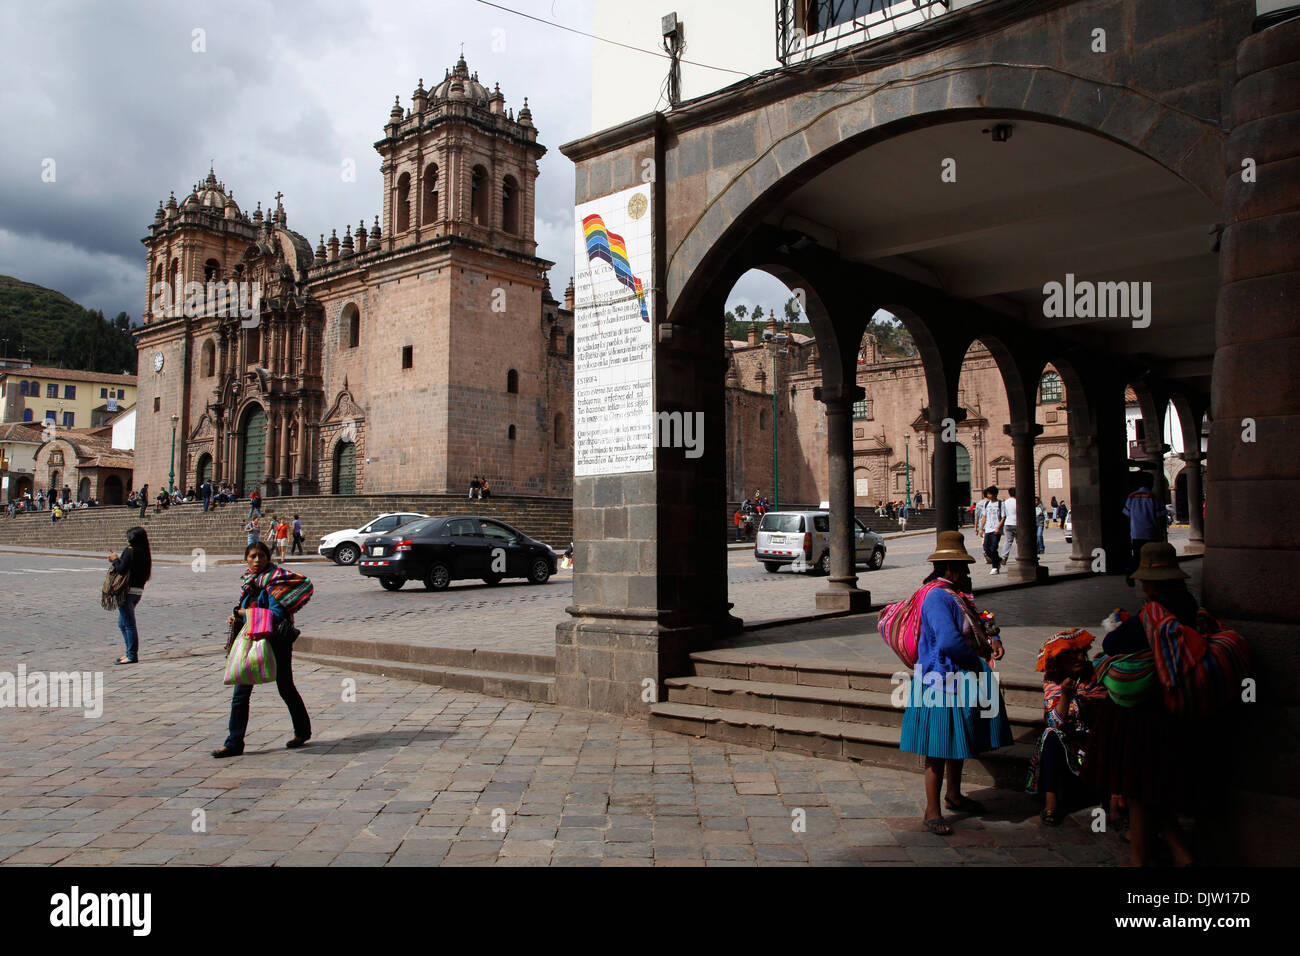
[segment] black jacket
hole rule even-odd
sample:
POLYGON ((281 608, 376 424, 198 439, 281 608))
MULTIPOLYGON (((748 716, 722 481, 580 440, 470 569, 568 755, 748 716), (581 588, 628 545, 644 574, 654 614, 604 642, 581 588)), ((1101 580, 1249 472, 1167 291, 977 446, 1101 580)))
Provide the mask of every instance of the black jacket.
POLYGON ((146 570, 142 562, 133 562, 133 549, 128 545, 113 563, 113 569, 118 573, 129 573, 129 588, 143 589, 146 582, 146 570))

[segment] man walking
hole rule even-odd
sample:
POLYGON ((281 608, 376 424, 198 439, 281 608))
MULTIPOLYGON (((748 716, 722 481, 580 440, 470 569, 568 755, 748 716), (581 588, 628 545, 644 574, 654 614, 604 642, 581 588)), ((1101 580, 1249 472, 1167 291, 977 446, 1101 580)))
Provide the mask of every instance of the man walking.
POLYGON ((262 517, 262 508, 261 510, 262 497, 258 488, 254 487, 250 494, 250 505, 248 517, 251 519, 255 516, 259 518, 262 517))
POLYGON ((1041 555, 1045 552, 1045 526, 1047 518, 1047 513, 1041 501, 1041 497, 1035 496, 1035 520, 1037 553, 1041 555))
POLYGON ((139 516, 142 521, 145 517, 148 505, 149 495, 149 487, 147 483, 142 486, 139 499, 140 503, 140 512, 139 516))
POLYGON ((291 554, 303 555, 302 544, 305 537, 302 524, 299 515, 295 513, 291 528, 292 532, 292 543, 291 554))
POLYGON ((1126 585, 1134 587, 1132 574, 1139 566, 1142 546, 1148 543, 1164 542, 1167 513, 1153 494, 1154 477, 1149 471, 1138 472, 1137 481, 1138 487, 1129 495, 1122 513, 1129 518, 1131 546, 1131 554, 1126 570, 1126 585))
POLYGON ((202 509, 204 513, 208 513, 210 507, 213 494, 213 488, 210 480, 205 479, 201 486, 202 509))
POLYGON ((1003 538, 1001 542, 1000 554, 1004 564, 1009 564, 1015 559, 1011 556, 1017 537, 1017 515, 1018 505, 1015 486, 1008 489, 1008 497, 1003 504, 1003 538))
POLYGON ((998 545, 1002 532, 1005 515, 1002 504, 997 497, 999 491, 995 485, 985 489, 983 507, 979 512, 977 532, 983 535, 985 556, 988 563, 992 565, 990 575, 999 575, 1001 563, 998 552, 998 545))

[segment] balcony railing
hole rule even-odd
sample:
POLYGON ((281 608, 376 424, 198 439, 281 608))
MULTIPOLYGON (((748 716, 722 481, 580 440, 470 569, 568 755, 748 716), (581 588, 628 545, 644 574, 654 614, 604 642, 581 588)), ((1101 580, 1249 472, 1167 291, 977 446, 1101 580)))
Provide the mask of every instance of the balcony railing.
POLYGON ((776 0, 777 59, 783 66, 920 24, 946 12, 952 0, 776 0))

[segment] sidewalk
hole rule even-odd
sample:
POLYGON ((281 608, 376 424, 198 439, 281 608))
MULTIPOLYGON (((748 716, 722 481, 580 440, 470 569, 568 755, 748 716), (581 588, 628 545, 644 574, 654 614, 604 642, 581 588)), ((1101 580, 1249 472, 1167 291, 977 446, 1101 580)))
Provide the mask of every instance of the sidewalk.
MULTIPOLYGON (((285 750, 290 729, 283 705, 270 687, 255 690, 246 754, 219 762, 208 755, 224 736, 230 690, 221 685, 221 658, 214 654, 107 669, 103 717, 88 720, 69 710, 0 710, 0 863, 50 865, 480 865, 725 866, 839 864, 1014 864, 1055 865, 1116 864, 1128 850, 1115 834, 1093 834, 1083 810, 1054 830, 1040 825, 1034 800, 1014 792, 969 790, 990 809, 984 818, 951 815, 955 834, 947 839, 922 831, 922 778, 916 774, 749 748, 650 730, 644 722, 499 699, 299 662, 294 675, 312 716, 316 736, 305 749, 285 750), (354 700, 339 692, 345 678, 356 678, 354 700)), ((26 665, 66 669, 89 663, 45 653, 26 665)))

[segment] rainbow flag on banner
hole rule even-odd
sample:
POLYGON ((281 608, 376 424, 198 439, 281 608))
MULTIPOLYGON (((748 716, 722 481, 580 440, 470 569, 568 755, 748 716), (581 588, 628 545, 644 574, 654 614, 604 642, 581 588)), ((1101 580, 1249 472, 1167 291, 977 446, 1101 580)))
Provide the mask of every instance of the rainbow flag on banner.
POLYGON ((589 263, 595 259, 600 259, 608 263, 614 270, 617 280, 635 294, 638 300, 643 321, 650 322, 641 280, 633 275, 623 238, 608 230, 599 214, 592 214, 583 218, 584 235, 589 263))

